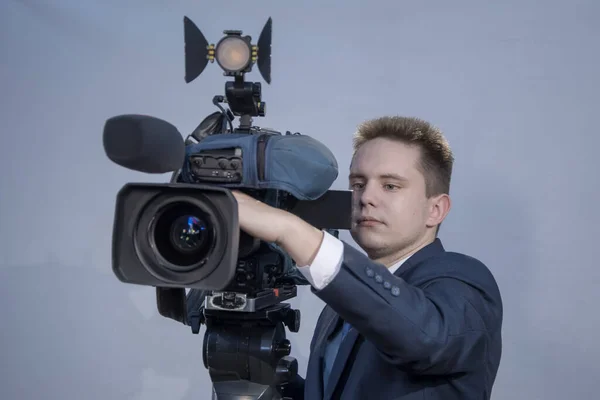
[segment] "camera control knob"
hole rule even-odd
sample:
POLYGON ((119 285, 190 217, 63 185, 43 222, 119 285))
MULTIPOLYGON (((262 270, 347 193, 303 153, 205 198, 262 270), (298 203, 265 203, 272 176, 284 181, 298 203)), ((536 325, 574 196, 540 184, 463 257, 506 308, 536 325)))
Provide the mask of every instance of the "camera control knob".
POLYGON ((291 344, 289 340, 285 339, 282 341, 274 344, 273 351, 276 358, 281 358, 285 356, 288 356, 291 352, 291 344))
POLYGON ((276 384, 284 384, 288 382, 294 378, 298 372, 298 364, 296 359, 288 356, 283 356, 279 361, 276 367, 276 384))
POLYGON ((228 162, 226 159, 220 159, 218 162, 219 167, 222 169, 227 169, 229 163, 228 162))
POLYGON ((299 331, 301 321, 301 317, 300 310, 293 309, 295 310, 289 310, 289 312, 285 315, 285 319, 283 320, 284 324, 288 327, 290 331, 295 333, 299 331))

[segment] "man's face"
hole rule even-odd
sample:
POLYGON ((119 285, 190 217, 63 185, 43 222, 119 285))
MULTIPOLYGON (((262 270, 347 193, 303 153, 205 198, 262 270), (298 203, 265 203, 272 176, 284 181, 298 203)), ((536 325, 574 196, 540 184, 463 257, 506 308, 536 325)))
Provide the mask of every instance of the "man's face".
POLYGON ((411 251, 415 246, 419 247, 432 231, 432 203, 426 197, 424 176, 417 168, 420 157, 420 149, 388 138, 378 138, 366 142, 356 153, 351 165, 349 182, 353 195, 353 209, 351 235, 356 242, 374 260, 396 261, 394 255, 404 255, 405 251, 411 251))

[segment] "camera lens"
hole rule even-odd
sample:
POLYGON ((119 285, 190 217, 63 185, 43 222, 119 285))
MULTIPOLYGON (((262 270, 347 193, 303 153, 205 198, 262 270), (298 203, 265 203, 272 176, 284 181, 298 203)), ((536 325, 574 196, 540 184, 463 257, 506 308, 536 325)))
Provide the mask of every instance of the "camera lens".
POLYGON ((176 203, 169 206, 161 213, 156 218, 152 235, 156 250, 162 258, 170 264, 175 269, 181 268, 188 269, 200 265, 208 256, 214 245, 214 228, 211 224, 209 215, 197 206, 187 203, 176 203))
POLYGON ((176 219, 171 226, 171 240, 174 247, 178 250, 184 253, 192 252, 201 247, 203 241, 205 237, 206 226, 204 222, 197 217, 192 215, 185 215, 176 219))

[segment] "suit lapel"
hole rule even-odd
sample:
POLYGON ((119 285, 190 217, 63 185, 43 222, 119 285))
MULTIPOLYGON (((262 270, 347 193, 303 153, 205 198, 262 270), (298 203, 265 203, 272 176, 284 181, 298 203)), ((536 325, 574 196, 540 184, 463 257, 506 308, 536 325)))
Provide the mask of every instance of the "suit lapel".
POLYGON ((328 307, 332 315, 325 323, 324 329, 324 333, 322 337, 323 343, 320 350, 320 356, 323 356, 328 343, 331 339, 331 336, 340 322, 342 322, 338 314, 328 307))
POLYGON ((317 341, 313 350, 315 357, 310 356, 306 382, 312 382, 307 389, 308 398, 313 399, 322 399, 324 391, 323 382, 323 359, 328 344, 332 334, 335 330, 336 326, 340 323, 340 316, 327 305, 324 311, 325 315, 322 321, 316 329, 319 333, 317 341))
POLYGON ((330 399, 345 367, 349 356, 359 335, 356 329, 350 329, 343 340, 339 348, 326 386, 324 398, 326 400, 330 399))

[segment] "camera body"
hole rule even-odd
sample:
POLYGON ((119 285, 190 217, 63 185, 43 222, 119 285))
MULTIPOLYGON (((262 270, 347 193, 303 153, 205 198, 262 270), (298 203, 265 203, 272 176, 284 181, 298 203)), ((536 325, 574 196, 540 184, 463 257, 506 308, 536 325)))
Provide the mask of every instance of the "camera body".
MULTIPOLYGON (((231 193, 231 189, 241 190, 260 201, 292 213, 319 228, 333 230, 346 228, 351 210, 348 192, 327 190, 337 175, 337 164, 329 149, 310 136, 251 127, 247 132, 206 132, 200 141, 188 140, 182 168, 174 173, 171 184, 127 184, 118 193, 113 234, 113 269, 117 277, 124 282, 166 288, 186 288, 213 291, 204 307, 223 310, 251 312, 296 296, 296 285, 309 284, 297 271, 293 260, 274 243, 265 243, 239 230, 236 200, 231 193)), ((224 124, 205 121, 200 126, 211 126, 216 130, 224 124)))

